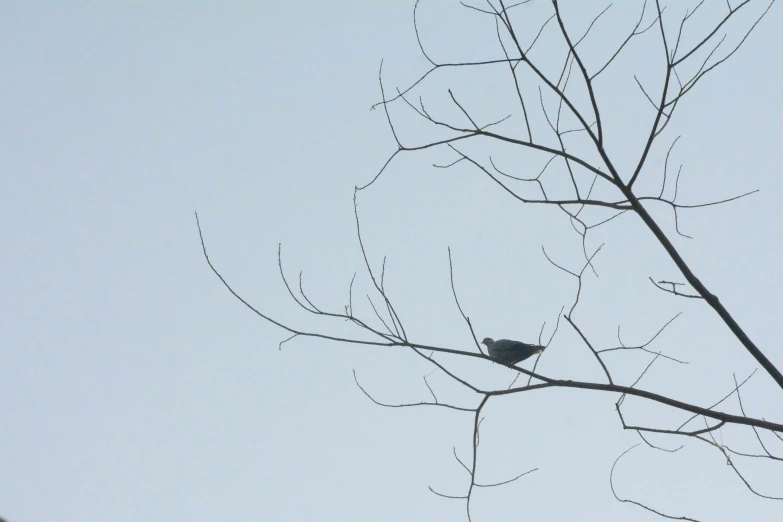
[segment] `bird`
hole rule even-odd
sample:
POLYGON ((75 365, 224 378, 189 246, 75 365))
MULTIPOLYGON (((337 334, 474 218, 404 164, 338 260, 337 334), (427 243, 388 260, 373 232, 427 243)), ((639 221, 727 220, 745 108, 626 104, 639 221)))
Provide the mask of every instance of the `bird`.
POLYGON ((524 360, 535 354, 540 354, 545 350, 545 346, 529 344, 523 342, 505 339, 501 339, 496 341, 491 338, 486 338, 480 343, 487 346, 489 356, 496 361, 506 364, 515 364, 524 360))

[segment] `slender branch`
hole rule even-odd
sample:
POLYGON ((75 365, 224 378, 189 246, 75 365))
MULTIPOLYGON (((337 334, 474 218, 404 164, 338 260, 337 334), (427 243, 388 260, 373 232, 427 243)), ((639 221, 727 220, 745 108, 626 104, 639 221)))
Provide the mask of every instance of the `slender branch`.
POLYGON ((380 402, 370 395, 362 385, 358 381, 355 370, 353 370, 353 377, 358 388, 374 403, 380 406, 392 408, 398 408, 422 406, 431 406, 442 407, 459 411, 471 412, 475 412, 476 408, 466 408, 437 402, 426 402, 395 404, 389 404, 380 402))
POLYGON ((568 322, 574 329, 579 335, 591 351, 603 369, 608 380, 610 384, 614 384, 612 378, 609 372, 598 351, 596 351, 578 327, 574 323, 569 316, 564 316, 568 322))
POLYGON ((668 519, 689 521, 694 522, 699 522, 698 520, 680 515, 679 517, 666 514, 649 507, 643 503, 633 500, 620 498, 617 494, 613 482, 613 476, 614 470, 617 464, 622 457, 635 448, 640 444, 636 444, 622 453, 615 461, 610 471, 610 487, 615 498, 620 502, 633 504, 655 514, 668 519))
POLYGON ((451 287, 455 302, 461 315, 467 324, 469 328, 472 338, 477 348, 480 353, 485 354, 479 343, 476 336, 471 322, 469 317, 467 317, 463 311, 458 299, 454 284, 453 269, 451 250, 449 246, 448 250, 450 279, 451 287))

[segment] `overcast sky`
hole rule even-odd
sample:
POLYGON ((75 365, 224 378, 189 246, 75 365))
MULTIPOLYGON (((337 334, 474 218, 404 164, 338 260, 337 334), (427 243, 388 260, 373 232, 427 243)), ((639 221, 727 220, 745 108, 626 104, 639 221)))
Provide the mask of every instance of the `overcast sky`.
MULTIPOLYGON (((383 58, 386 93, 406 87, 427 70, 412 27, 413 2, 4 2, 0 7, 1 99, 0 136, 0 515, 12 522, 231 520, 330 521, 465 520, 464 504, 428 492, 463 495, 469 478, 454 456, 469 460, 472 414, 432 408, 387 409, 375 405, 357 389, 352 372, 376 399, 392 404, 430 399, 422 378, 433 368, 410 352, 297 339, 278 348, 288 334, 258 318, 228 293, 204 262, 194 216, 197 209, 212 261, 234 288, 257 308, 295 327, 346 334, 347 324, 313 320, 291 302, 278 274, 277 248, 292 282, 302 269, 304 286, 319 307, 342 310, 354 271, 356 309, 377 325, 365 296, 372 291, 357 243, 353 204, 354 186, 369 182, 396 148, 382 111, 369 108, 380 99, 378 69, 383 58)), ((552 209, 520 204, 474 168, 433 169, 458 158, 448 148, 397 158, 376 184, 359 194, 358 209, 370 264, 378 271, 386 255, 386 284, 412 340, 469 351, 474 344, 450 294, 447 246, 452 248, 456 289, 478 335, 535 341, 544 321, 549 336, 561 308, 573 300, 576 282, 547 263, 540 246, 569 269, 581 268, 581 243, 563 215, 552 209)), ((689 263, 773 362, 783 368, 780 328, 783 139, 781 9, 776 5, 734 57, 703 80, 685 100, 654 150, 641 187, 656 191, 667 147, 681 133, 669 168, 683 166, 677 201, 696 203, 761 189, 751 197, 722 206, 681 213, 680 226, 692 240, 676 237, 670 212, 652 210, 689 263)), ((476 491, 472 520, 659 520, 613 498, 607 478, 614 459, 641 439, 620 427, 611 394, 546 389, 490 402, 482 425, 478 481, 498 482, 535 468, 532 474, 502 488, 476 491)), ((678 312, 683 313, 650 347, 690 364, 659 360, 639 386, 708 407, 758 366, 704 304, 661 293, 646 278, 682 280, 639 219, 628 214, 597 230, 587 247, 604 245, 574 317, 598 346, 616 346, 618 324, 625 343, 643 343, 678 312)), ((640 446, 621 460, 614 474, 617 493, 670 513, 706 520, 775 520, 783 503, 753 497, 713 447, 659 437, 663 447, 687 446, 675 455, 640 446)), ((651 32, 597 82, 599 101, 606 106, 607 147, 624 169, 638 156, 654 112, 633 80, 633 73, 655 93, 660 88, 661 44, 651 32)), ((501 57, 490 17, 452 3, 430 0, 420 6, 420 34, 437 61, 481 60, 501 57)), ((458 121, 448 88, 486 123, 517 110, 507 69, 437 74, 421 88, 426 107, 458 121)), ((551 377, 603 381, 591 352, 562 324, 538 368, 551 377)), ((603 62, 639 16, 637 3, 619 2, 584 43, 589 68, 603 62)), ((781 392, 761 370, 742 389, 748 414, 783 422, 781 392)), ((762 494, 783 496, 783 469, 751 459, 737 462, 762 494)), ((442 358, 455 372, 488 386, 506 387, 514 376, 501 367, 442 358)), ((675 428, 684 417, 640 401, 627 401, 630 421, 675 428)), ((497 155, 511 174, 534 177, 548 158, 508 149, 497 155)), ((651 360, 649 354, 620 353, 609 361, 622 383, 630 384, 651 360)), ((477 399, 437 372, 428 378, 440 400, 474 407, 477 399)), ((406 145, 439 135, 397 106, 394 114, 406 145)), ((603 5, 582 2, 566 5, 564 15, 578 35, 603 5)), ((758 451, 743 430, 726 429, 717 436, 741 450, 758 451)), ((528 18, 518 13, 529 42, 547 3, 535 0, 528 18)), ((710 29, 726 4, 707 2, 716 11, 692 22, 693 37, 710 29)), ((535 52, 544 65, 563 63, 544 35, 535 52)), ((726 46, 753 22, 749 15, 730 27, 726 46)), ((518 112, 503 129, 523 136, 518 112)), ((470 150, 486 164, 489 151, 477 142, 470 150)), ((534 86, 529 101, 541 115, 534 86)), ((739 412, 733 397, 724 411, 739 412)), ((778 456, 783 444, 767 439, 778 456)))

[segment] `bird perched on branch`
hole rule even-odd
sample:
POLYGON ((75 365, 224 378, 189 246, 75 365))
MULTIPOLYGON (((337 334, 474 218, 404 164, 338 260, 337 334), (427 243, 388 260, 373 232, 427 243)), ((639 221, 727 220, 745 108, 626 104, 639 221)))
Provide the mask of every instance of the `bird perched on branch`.
POLYGON ((506 339, 502 339, 495 341, 491 338, 485 338, 481 343, 487 346, 489 356, 499 362, 507 364, 515 364, 524 360, 535 354, 540 354, 544 351, 546 347, 538 345, 534 345, 506 339))

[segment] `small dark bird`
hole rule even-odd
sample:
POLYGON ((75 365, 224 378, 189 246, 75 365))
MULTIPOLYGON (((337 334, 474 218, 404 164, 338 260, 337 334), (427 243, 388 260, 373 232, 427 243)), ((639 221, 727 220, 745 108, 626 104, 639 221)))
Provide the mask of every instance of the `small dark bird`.
POLYGON ((485 338, 481 343, 487 346, 489 356, 499 362, 507 364, 515 364, 524 360, 535 354, 540 354, 545 350, 545 346, 527 344, 522 342, 505 339, 495 341, 491 338, 485 338))

